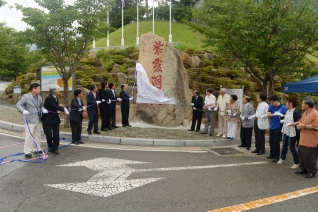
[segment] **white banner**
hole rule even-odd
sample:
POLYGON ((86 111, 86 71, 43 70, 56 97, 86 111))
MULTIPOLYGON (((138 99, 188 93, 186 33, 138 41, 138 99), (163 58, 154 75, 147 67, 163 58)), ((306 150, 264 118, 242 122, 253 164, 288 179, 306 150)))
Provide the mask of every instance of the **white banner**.
POLYGON ((227 90, 227 94, 232 95, 237 95, 238 98, 236 102, 240 107, 242 111, 243 105, 244 89, 225 89, 227 90))

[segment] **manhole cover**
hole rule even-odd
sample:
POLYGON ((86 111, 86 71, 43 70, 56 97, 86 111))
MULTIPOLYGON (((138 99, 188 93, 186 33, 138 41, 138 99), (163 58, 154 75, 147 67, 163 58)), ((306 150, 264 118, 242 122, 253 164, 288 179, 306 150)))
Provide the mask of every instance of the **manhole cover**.
POLYGON ((241 152, 235 149, 231 148, 215 148, 211 149, 211 150, 221 155, 232 155, 243 154, 243 152, 241 152))

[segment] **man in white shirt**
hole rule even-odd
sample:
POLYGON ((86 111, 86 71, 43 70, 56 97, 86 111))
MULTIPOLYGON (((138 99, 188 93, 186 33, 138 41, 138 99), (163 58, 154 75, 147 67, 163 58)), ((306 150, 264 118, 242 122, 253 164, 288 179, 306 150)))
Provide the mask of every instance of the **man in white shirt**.
POLYGON ((212 136, 214 132, 215 123, 216 115, 216 111, 214 111, 214 109, 216 105, 216 98, 212 93, 212 91, 209 87, 206 91, 206 95, 204 103, 205 119, 206 117, 205 127, 203 132, 200 133, 203 134, 207 134, 209 126, 210 126, 211 123, 210 132, 210 136, 212 136))
POLYGON ((258 106, 255 115, 249 117, 248 119, 255 119, 254 123, 255 141, 255 150, 251 152, 253 153, 257 153, 257 155, 261 155, 265 154, 265 130, 269 127, 267 115, 269 106, 265 101, 267 97, 266 96, 265 94, 259 94, 258 99, 257 97, 258 106))
POLYGON ((224 138, 227 137, 227 131, 226 110, 230 103, 230 95, 229 95, 225 92, 228 91, 224 88, 221 88, 220 91, 220 95, 218 96, 216 108, 215 106, 214 111, 219 111, 218 117, 218 121, 219 129, 217 136, 222 136, 222 134, 224 138))

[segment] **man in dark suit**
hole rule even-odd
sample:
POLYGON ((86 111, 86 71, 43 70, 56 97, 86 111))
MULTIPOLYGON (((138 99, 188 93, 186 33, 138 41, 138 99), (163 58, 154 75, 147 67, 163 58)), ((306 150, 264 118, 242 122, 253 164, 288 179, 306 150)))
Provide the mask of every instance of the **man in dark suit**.
POLYGON ((130 101, 134 98, 130 96, 127 91, 127 85, 123 84, 121 87, 122 91, 120 92, 120 96, 122 100, 121 103, 122 122, 122 126, 125 127, 131 127, 131 125, 129 123, 129 113, 130 101))
POLYGON ((201 123, 203 111, 203 98, 199 95, 199 91, 195 90, 193 94, 192 101, 191 100, 191 105, 193 109, 193 113, 191 129, 188 131, 194 131, 199 132, 200 130, 201 123), (196 125, 196 129, 195 131, 195 127, 196 125))
POLYGON ((60 88, 58 85, 54 84, 49 87, 50 93, 50 95, 46 97, 44 104, 44 106, 48 111, 50 113, 42 114, 42 119, 43 129, 46 136, 48 147, 48 151, 53 153, 57 155, 59 154, 58 149, 60 139, 59 136, 59 125, 61 122, 59 116, 60 111, 65 111, 66 114, 69 114, 68 110, 64 107, 59 106, 58 98, 56 97, 60 95, 60 88))
POLYGON ((106 131, 107 133, 109 126, 110 128, 110 124, 109 109, 109 104, 106 103, 109 102, 110 104, 109 98, 109 94, 107 90, 107 85, 108 87, 107 81, 103 81, 102 83, 101 81, 101 87, 99 91, 99 98, 102 102, 103 103, 99 104, 99 108, 102 121, 101 126, 101 131, 106 131))
POLYGON ((70 118, 70 122, 72 133, 72 143, 77 145, 80 144, 84 144, 85 142, 81 140, 82 126, 83 115, 82 113, 87 109, 84 106, 82 99, 82 91, 78 89, 74 91, 74 96, 75 96, 72 100, 71 105, 70 118))
POLYGON ((87 112, 89 117, 89 121, 87 130, 89 135, 93 134, 92 133, 91 131, 94 125, 94 131, 92 131, 96 134, 100 134, 100 132, 98 132, 98 109, 97 105, 101 103, 96 92, 97 91, 97 87, 95 85, 91 85, 90 87, 90 91, 92 91, 87 94, 87 112))
POLYGON ((110 83, 109 86, 110 90, 109 91, 109 97, 111 101, 109 105, 109 109, 110 119, 112 120, 111 125, 111 129, 118 128, 116 125, 116 103, 117 101, 121 101, 121 98, 117 98, 115 88, 116 90, 116 85, 114 83, 110 83))

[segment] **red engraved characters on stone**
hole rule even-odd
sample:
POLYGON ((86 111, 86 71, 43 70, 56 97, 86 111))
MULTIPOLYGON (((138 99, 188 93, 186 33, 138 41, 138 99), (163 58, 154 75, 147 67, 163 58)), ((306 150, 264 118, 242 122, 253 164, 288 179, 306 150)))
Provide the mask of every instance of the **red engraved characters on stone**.
POLYGON ((157 88, 161 90, 162 88, 162 76, 160 75, 156 76, 152 76, 152 85, 157 88))
POLYGON ((161 60, 158 58, 157 58, 151 63, 153 64, 154 72, 162 72, 161 63, 162 65, 162 60, 161 60))
POLYGON ((162 46, 163 48, 163 43, 160 42, 162 41, 155 41, 154 48, 153 47, 154 55, 160 56, 158 55, 161 54, 163 50, 162 46))

